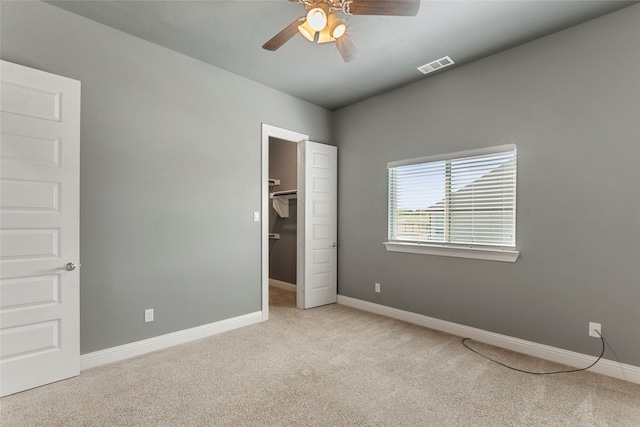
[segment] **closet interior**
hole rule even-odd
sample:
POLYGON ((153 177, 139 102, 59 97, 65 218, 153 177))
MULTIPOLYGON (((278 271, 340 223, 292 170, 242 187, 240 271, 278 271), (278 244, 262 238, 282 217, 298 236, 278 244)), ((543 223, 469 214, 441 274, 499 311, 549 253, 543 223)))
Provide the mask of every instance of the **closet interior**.
POLYGON ((297 243, 297 143, 270 137, 269 142, 269 260, 269 285, 294 290, 296 282, 297 243))

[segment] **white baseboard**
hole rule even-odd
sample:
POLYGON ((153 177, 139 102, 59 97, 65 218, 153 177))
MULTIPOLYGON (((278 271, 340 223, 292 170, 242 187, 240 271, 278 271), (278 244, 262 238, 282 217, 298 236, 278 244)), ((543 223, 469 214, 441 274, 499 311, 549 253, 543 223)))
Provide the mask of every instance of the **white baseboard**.
POLYGON ((295 284, 293 284, 275 279, 270 278, 269 281, 269 286, 271 286, 279 288, 290 291, 296 291, 297 288, 295 284))
MULTIPOLYGON (((477 341, 536 357, 578 368, 588 366, 596 359, 592 356, 583 354, 520 339, 446 321, 349 297, 338 295, 338 304, 344 305, 404 321, 410 323, 445 332, 462 337, 467 337, 477 341)), ((590 371, 627 381, 640 384, 640 367, 621 363, 606 359, 601 359, 598 363, 589 369, 590 371)))
POLYGON ((98 351, 85 354, 80 356, 80 369, 84 370, 162 349, 176 345, 199 339, 253 324, 263 321, 262 312, 258 311, 228 319, 156 337, 98 351))

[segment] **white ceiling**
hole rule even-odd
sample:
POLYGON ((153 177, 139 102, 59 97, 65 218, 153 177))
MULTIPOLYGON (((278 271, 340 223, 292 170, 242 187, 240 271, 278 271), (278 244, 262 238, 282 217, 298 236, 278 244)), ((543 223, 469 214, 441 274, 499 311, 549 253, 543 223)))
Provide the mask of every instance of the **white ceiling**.
POLYGON ((314 45, 298 34, 276 52, 264 51, 261 46, 284 27, 305 13, 304 6, 287 1, 247 0, 222 1, 216 0, 195 1, 185 0, 159 1, 52 1, 47 2, 69 11, 248 78, 323 107, 333 110, 423 78, 429 78, 418 71, 416 67, 448 55, 457 63, 441 72, 628 6, 638 1, 588 0, 512 0, 494 1, 472 0, 422 1, 418 15, 414 17, 346 16, 350 36, 357 48, 358 58, 353 62, 345 63, 332 43, 314 45))

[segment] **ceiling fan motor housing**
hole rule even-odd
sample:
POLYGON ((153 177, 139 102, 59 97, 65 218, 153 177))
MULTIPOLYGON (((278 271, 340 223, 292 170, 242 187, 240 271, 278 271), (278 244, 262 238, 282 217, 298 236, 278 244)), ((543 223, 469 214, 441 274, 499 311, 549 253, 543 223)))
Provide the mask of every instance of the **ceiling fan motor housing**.
POLYGON ((313 9, 318 8, 322 9, 325 13, 341 12, 350 15, 349 7, 353 0, 342 0, 338 1, 324 0, 292 0, 297 3, 303 4, 308 11, 313 9))

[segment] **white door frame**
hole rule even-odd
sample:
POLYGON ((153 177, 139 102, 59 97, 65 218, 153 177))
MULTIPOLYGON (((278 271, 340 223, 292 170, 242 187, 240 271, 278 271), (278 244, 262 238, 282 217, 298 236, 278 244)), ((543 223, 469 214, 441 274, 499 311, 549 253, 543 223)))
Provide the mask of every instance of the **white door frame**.
MULTIPOLYGON (((269 244, 268 235, 269 213, 269 188, 268 184, 269 174, 269 138, 271 137, 285 140, 293 142, 297 144, 301 141, 308 140, 309 136, 304 134, 262 123, 262 171, 261 194, 261 234, 262 292, 262 321, 268 320, 269 314, 269 244)), ((300 282, 300 274, 298 273, 296 287, 299 296, 301 288, 304 284, 300 282)), ((297 176, 300 177, 301 167, 301 163, 299 159, 299 148, 298 146, 297 176)), ((299 270, 301 260, 300 257, 300 245, 298 242, 297 259, 297 265, 299 270)), ((301 212, 302 204, 298 202, 298 220, 303 217, 301 212)), ((300 182, 297 189, 300 191, 300 182)), ((298 197, 302 197, 299 192, 298 197)))

